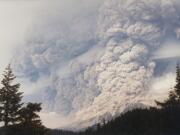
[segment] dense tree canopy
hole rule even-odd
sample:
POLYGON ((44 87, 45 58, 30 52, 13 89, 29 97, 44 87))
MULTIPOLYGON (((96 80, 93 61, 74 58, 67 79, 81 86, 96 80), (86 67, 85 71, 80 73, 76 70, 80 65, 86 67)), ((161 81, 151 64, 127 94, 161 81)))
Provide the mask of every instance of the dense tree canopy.
POLYGON ((2 82, 1 80, 2 88, 0 88, 0 122, 4 122, 4 126, 1 129, 0 134, 7 135, 31 135, 36 134, 41 135, 45 135, 46 130, 44 126, 43 126, 40 118, 38 114, 41 110, 41 104, 37 103, 27 103, 26 105, 22 102, 23 94, 22 92, 19 92, 20 84, 18 83, 14 83, 16 78, 16 77, 13 73, 12 69, 10 65, 8 65, 4 72, 2 82))
POLYGON ((42 108, 41 109, 41 104, 37 103, 28 103, 27 105, 20 110, 21 122, 23 125, 37 127, 43 126, 42 125, 39 115, 36 113, 39 113, 40 112, 42 108))
POLYGON ((6 127, 11 124, 16 124, 21 121, 20 120, 19 112, 23 104, 24 103, 21 103, 23 93, 19 92, 20 85, 19 83, 15 84, 13 84, 14 79, 16 78, 14 74, 13 75, 12 70, 9 64, 5 71, 3 75, 3 79, 1 83, 2 83, 2 88, 0 90, 0 120, 4 122, 4 126, 6 127))

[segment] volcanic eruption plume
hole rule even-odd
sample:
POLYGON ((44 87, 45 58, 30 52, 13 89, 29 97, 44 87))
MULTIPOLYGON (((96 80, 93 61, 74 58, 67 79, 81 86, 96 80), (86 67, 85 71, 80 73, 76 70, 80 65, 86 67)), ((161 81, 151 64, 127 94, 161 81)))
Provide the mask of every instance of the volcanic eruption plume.
MULTIPOLYGON (((117 115, 133 105, 143 105, 150 101, 149 94, 151 90, 150 85, 154 77, 154 70, 156 66, 156 62, 153 58, 154 52, 161 47, 168 41, 174 40, 179 41, 180 29, 180 3, 176 0, 105 0, 98 10, 99 6, 92 5, 92 10, 84 12, 86 4, 80 8, 77 12, 73 12, 69 18, 65 20, 52 17, 48 23, 39 24, 35 25, 38 32, 31 34, 23 48, 18 53, 13 61, 15 70, 21 79, 26 83, 33 85, 44 85, 41 87, 35 87, 34 93, 38 98, 42 96, 41 101, 44 103, 44 112, 54 112, 64 118, 73 117, 66 126, 73 125, 72 123, 80 123, 86 122, 85 127, 93 124, 104 117, 108 119, 117 115)), ((62 125, 60 122, 57 127, 62 125)))

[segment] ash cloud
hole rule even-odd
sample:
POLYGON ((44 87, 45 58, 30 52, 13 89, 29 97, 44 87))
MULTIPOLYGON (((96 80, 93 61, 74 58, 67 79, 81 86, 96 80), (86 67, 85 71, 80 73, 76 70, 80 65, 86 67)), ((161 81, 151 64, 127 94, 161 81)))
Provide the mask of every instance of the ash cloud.
MULTIPOLYGON (((143 104, 150 104, 156 96, 152 96, 151 82, 155 81, 154 72, 157 64, 153 57, 156 50, 162 48, 167 41, 172 40, 179 42, 180 16, 180 4, 177 0, 171 1, 163 0, 159 1, 153 0, 107 0, 99 3, 100 9, 95 2, 90 9, 85 10, 88 4, 77 8, 78 9, 74 14, 74 11, 62 16, 54 12, 50 12, 50 17, 41 17, 47 21, 35 25, 23 49, 19 51, 14 61, 18 66, 13 66, 21 79, 26 78, 30 84, 41 84, 41 79, 43 80, 42 83, 47 81, 48 86, 34 89, 40 93, 39 96, 43 96, 42 100, 45 112, 55 112, 62 117, 67 117, 69 124, 65 123, 68 128, 73 127, 78 123, 84 123, 82 127, 88 126, 98 121, 103 117, 112 117, 117 115, 133 105, 137 106, 143 104), (69 120, 68 118, 73 116, 73 119, 69 120), (65 15, 70 16, 66 18, 65 15)), ((64 124, 59 123, 58 128, 64 124)))

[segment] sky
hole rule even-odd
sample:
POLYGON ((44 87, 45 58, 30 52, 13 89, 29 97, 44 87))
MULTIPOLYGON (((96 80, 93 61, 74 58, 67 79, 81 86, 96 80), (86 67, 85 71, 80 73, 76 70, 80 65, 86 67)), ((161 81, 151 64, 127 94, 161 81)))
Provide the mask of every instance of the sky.
POLYGON ((0 71, 2 72, 7 64, 9 64, 13 54, 16 47, 17 46, 23 44, 24 39, 25 41, 25 36, 29 27, 33 22, 36 14, 36 10, 38 7, 39 3, 33 0, 31 1, 20 1, 16 0, 18 1, 0 1, 0 30, 1 28, 0 35, 1 39, 0 40, 0 62, 1 60, 0 67, 0 71))
POLYGON ((43 103, 43 109, 41 116, 45 125, 52 128, 62 127, 71 128, 78 128, 91 125, 104 118, 114 117, 130 106, 142 104, 152 105, 152 101, 157 98, 163 98, 167 96, 168 90, 172 87, 175 76, 173 67, 169 67, 172 63, 165 63, 166 66, 162 68, 157 60, 180 56, 180 49, 179 45, 180 41, 180 28, 179 19, 180 13, 178 0, 174 0, 170 1, 166 0, 159 1, 153 0, 148 1, 144 0, 139 1, 135 0, 54 0, 24 0, 6 1, 2 0, 0 4, 0 72, 2 72, 7 64, 11 63, 18 80, 22 83, 22 90, 25 96, 25 101, 37 101, 43 103), (156 76, 154 71, 159 71, 156 76), (166 81, 166 86, 162 85, 166 81), (78 123, 79 127, 75 127, 78 123))
POLYGON ((94 4, 98 4, 103 0, 99 0, 99 2, 95 2, 95 0, 89 1, 88 2, 89 4, 85 4, 86 3, 86 1, 82 0, 64 0, 60 1, 56 0, 51 1, 47 0, 44 1, 40 0, 14 0, 16 1, 11 0, 5 1, 6 0, 1 0, 0 3, 0 30, 1 28, 0 35, 1 39, 0 40, 0 70, 1 72, 4 68, 10 61, 16 47, 22 45, 27 38, 28 37, 28 33, 33 27, 33 25, 44 20, 41 18, 49 18, 53 19, 56 15, 62 19, 66 19, 71 18, 66 16, 67 14, 70 15, 75 11, 75 12, 79 12, 78 9, 82 4, 88 5, 90 9, 91 8, 92 8, 94 4))
MULTIPOLYGON (((88 33, 84 31, 92 31, 93 26, 88 27, 88 21, 93 18, 88 19, 88 15, 94 16, 95 12, 99 12, 98 11, 99 4, 104 0, 95 1, 97 0, 61 0, 63 1, 55 0, 52 1, 48 0, 28 0, 22 1, 24 0, 6 1, 2 0, 0 3, 0 38, 0 72, 2 73, 6 66, 10 63, 14 65, 13 61, 16 57, 21 56, 24 52, 17 54, 19 51, 23 51, 25 46, 29 46, 28 43, 35 38, 41 38, 42 34, 47 36, 51 38, 53 35, 57 25, 58 28, 61 24, 65 27, 68 27, 72 21, 74 26, 69 31, 76 31, 81 28, 81 24, 84 25, 84 30, 80 31, 77 35, 80 37, 68 37, 73 39, 76 38, 82 38, 85 34, 85 38, 88 38, 90 32, 88 33), (52 31, 43 31, 44 27, 48 27, 49 25, 53 27, 48 28, 52 31), (80 24, 77 23, 82 20, 82 23, 80 24), (68 26, 63 25, 68 22, 68 26), (76 16, 78 18, 73 21, 76 16), (84 17, 86 19, 80 19, 84 17), (55 29, 53 26, 51 25, 55 25, 55 29), (85 26, 86 24, 87 21, 87 26, 85 26), (50 33, 52 32, 52 36, 50 33), (59 25, 56 24, 60 23, 59 25), (40 35, 40 37, 37 36, 40 35)), ((34 101, 32 94, 36 93, 36 90, 42 89, 42 80, 48 85, 49 81, 45 79, 50 76, 42 77, 46 78, 34 83, 29 82, 28 78, 17 78, 22 84, 21 89, 24 93, 24 95, 30 95, 27 100, 34 101), (31 87, 31 89, 28 88, 31 87)), ((43 113, 41 114, 46 124, 50 122, 46 117, 48 115, 43 113)), ((47 125, 51 127, 60 126, 56 123, 58 125, 53 124, 47 125)), ((20 65, 22 60, 17 61, 19 62, 15 62, 15 64, 20 65)), ((51 117, 51 114, 57 114, 54 112, 47 114, 51 117)), ((55 116, 59 116, 58 114, 52 117, 54 121, 55 116)), ((80 40, 76 42, 81 42, 80 40)))

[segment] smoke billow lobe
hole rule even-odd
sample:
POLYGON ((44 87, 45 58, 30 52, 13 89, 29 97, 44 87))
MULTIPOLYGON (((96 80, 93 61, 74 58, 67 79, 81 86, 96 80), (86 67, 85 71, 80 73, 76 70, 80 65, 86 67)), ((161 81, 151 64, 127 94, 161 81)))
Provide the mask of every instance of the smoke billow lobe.
POLYGON ((107 114, 112 116, 116 115, 126 109, 133 104, 142 104, 147 100, 149 91, 149 83, 153 78, 153 74, 156 64, 152 57, 156 49, 160 48, 168 40, 174 39, 179 41, 180 17, 179 4, 178 0, 171 1, 163 0, 159 1, 153 0, 106 0, 102 5, 98 13, 98 8, 93 9, 93 11, 84 13, 78 12, 78 16, 73 16, 71 21, 67 23, 55 19, 49 23, 38 26, 38 33, 30 38, 24 48, 14 60, 19 65, 14 67, 18 73, 22 75, 22 78, 27 78, 32 83, 41 83, 41 78, 45 78, 49 81, 48 91, 42 91, 43 95, 51 95, 51 90, 54 96, 50 96, 52 103, 46 96, 43 98, 44 110, 49 111, 53 111, 64 116, 75 115, 73 121, 77 122, 95 119, 95 121, 107 114), (84 116, 82 120, 82 115, 84 116))

